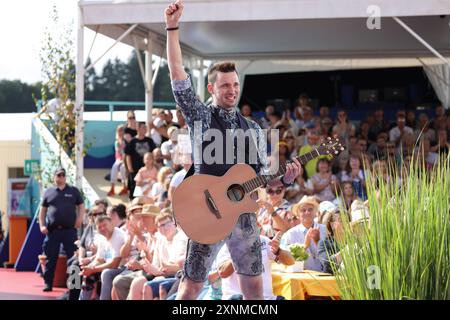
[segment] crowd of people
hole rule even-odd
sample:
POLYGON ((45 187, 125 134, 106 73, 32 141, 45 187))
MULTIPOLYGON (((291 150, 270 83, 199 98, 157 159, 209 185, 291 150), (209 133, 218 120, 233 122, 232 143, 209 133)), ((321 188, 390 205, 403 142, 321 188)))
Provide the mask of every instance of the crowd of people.
MULTIPOLYGON (((281 166, 293 157, 315 150, 326 137, 337 137, 345 148, 337 157, 321 156, 304 163, 300 174, 292 185, 287 186, 279 180, 274 180, 258 191, 258 204, 260 208, 256 213, 260 233, 262 254, 264 299, 283 299, 273 293, 271 273, 272 262, 290 265, 295 262, 288 245, 299 243, 304 245, 308 256, 304 266, 306 270, 334 273, 341 260, 337 244, 341 233, 344 219, 353 223, 369 218, 366 182, 370 174, 383 178, 386 183, 399 183, 394 175, 402 176, 408 169, 412 158, 422 160, 427 170, 432 170, 440 155, 448 154, 449 147, 450 119, 441 105, 437 106, 432 120, 424 113, 417 115, 412 111, 398 110, 395 123, 387 122, 381 108, 360 122, 350 121, 344 109, 339 110, 334 121, 330 116, 330 109, 324 105, 315 113, 306 95, 301 95, 294 110, 279 113, 274 106, 267 106, 263 119, 255 118, 249 105, 241 106, 240 111, 243 116, 256 122, 263 128, 270 130, 276 129, 280 139, 269 157, 278 157, 281 166)), ((82 287, 69 290, 68 298, 85 300, 96 299, 111 300, 174 299, 182 276, 188 238, 177 225, 171 210, 172 193, 182 181, 191 165, 188 130, 181 110, 176 110, 176 123, 171 111, 157 110, 152 123, 137 122, 133 111, 128 112, 127 123, 116 128, 115 161, 111 171, 111 188, 107 196, 115 196, 119 174, 122 185, 119 195, 129 194, 130 203, 110 206, 106 200, 98 200, 85 217, 82 237, 77 243, 78 249, 70 262, 81 269, 82 287)), ((226 245, 218 253, 198 299, 242 299, 239 283, 226 245)))

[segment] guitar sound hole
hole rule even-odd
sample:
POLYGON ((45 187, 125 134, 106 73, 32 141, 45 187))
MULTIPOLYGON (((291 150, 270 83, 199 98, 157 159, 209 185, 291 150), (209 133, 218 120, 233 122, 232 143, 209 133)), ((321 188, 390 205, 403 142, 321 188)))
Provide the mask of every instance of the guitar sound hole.
POLYGON ((227 191, 228 198, 232 201, 237 202, 241 201, 244 197, 245 196, 245 192, 242 186, 237 184, 234 184, 229 187, 227 191))

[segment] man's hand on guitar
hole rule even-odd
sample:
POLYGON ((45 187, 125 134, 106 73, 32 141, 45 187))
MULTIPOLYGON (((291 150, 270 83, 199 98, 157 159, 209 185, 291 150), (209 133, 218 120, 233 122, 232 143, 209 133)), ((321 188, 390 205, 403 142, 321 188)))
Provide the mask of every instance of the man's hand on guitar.
POLYGON ((184 6, 182 1, 181 0, 177 0, 168 6, 165 11, 165 18, 166 26, 169 28, 173 28, 178 27, 180 17, 181 17, 183 10, 184 6))
POLYGON ((287 164, 286 167, 286 172, 284 175, 283 180, 285 184, 291 184, 297 177, 300 174, 301 166, 300 162, 295 158, 293 158, 292 162, 287 164))

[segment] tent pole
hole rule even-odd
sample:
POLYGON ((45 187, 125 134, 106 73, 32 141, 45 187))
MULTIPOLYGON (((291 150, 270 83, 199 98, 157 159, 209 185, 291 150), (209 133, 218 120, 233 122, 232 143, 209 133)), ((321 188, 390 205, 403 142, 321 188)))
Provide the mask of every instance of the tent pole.
POLYGON ((96 63, 102 59, 110 50, 120 42, 135 29, 138 25, 139 24, 134 24, 119 37, 103 54, 95 61, 89 66, 86 68, 86 72, 87 71, 94 67, 96 63))
POLYGON ((205 100, 205 86, 204 67, 204 62, 203 58, 200 58, 198 62, 199 64, 199 76, 197 84, 197 93, 200 98, 201 102, 205 100))
POLYGON ((443 56, 428 43, 401 20, 397 17, 392 17, 393 19, 409 33, 414 37, 428 49, 436 56, 440 59, 446 64, 450 67, 450 61, 443 56))
POLYGON ((81 191, 82 187, 82 180, 84 173, 83 153, 84 147, 84 124, 83 120, 84 104, 84 21, 82 7, 78 4, 78 17, 77 40, 76 74, 76 99, 75 103, 76 119, 75 138, 76 136, 75 153, 76 174, 75 179, 76 185, 81 191))
POLYGON ((147 48, 145 58, 145 82, 146 80, 145 105, 147 118, 147 122, 150 123, 152 122, 152 116, 153 94, 153 87, 152 82, 153 74, 152 65, 153 43, 152 36, 149 32, 147 39, 147 48))

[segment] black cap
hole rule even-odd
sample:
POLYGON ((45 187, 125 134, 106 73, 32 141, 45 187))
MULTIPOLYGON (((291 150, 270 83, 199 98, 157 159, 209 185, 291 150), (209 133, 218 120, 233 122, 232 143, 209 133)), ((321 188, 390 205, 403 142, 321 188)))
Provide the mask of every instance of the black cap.
POLYGON ((55 170, 55 175, 62 173, 66 174, 66 170, 62 167, 60 167, 55 170))

